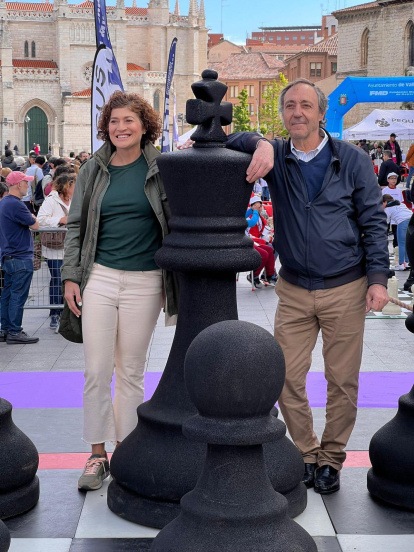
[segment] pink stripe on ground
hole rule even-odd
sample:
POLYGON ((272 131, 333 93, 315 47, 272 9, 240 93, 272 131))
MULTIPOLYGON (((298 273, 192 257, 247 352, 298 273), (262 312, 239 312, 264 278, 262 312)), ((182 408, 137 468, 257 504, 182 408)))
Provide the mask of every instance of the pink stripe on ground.
MULTIPOLYGON (((82 469, 90 455, 89 453, 60 453, 58 454, 39 454, 39 470, 54 469, 82 469)), ((368 451, 348 451, 344 468, 361 467, 371 467, 368 451)), ((113 454, 110 453, 108 455, 110 459, 113 454)))

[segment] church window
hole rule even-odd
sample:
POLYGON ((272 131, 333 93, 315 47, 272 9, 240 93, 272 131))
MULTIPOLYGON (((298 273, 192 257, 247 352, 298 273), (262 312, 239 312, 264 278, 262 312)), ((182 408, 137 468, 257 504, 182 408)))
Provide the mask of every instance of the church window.
POLYGON ((27 58, 29 57, 29 48, 28 41, 25 41, 24 46, 24 57, 27 58))
POLYGON ((32 41, 31 46, 31 57, 34 58, 36 57, 36 48, 35 43, 36 42, 32 41))
POLYGON ((157 91, 154 94, 154 109, 158 112, 160 113, 160 107, 161 99, 161 95, 159 90, 155 90, 157 91))
POLYGON ((368 59, 369 37, 369 30, 365 29, 362 35, 361 42, 361 68, 366 68, 368 64, 368 59))

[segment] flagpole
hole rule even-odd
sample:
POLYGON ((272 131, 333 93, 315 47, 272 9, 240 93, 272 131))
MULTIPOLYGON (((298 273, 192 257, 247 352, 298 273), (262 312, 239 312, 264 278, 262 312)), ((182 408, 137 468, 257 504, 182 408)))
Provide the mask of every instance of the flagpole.
POLYGON ((162 153, 170 151, 169 126, 169 98, 170 90, 174 73, 175 61, 177 38, 172 39, 169 55, 167 69, 166 85, 165 90, 164 115, 163 120, 163 130, 161 146, 161 151, 162 153))

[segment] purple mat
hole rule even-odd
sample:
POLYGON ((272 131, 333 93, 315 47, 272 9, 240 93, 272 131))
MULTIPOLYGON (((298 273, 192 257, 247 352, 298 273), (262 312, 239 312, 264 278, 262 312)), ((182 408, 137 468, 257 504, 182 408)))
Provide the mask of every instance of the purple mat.
MULTIPOLYGON (((14 408, 82 408, 83 372, 1 372, 0 377, 0 397, 4 398, 11 402, 14 408)), ((414 373, 369 372, 360 374, 360 387, 358 407, 396 408, 398 404, 398 399, 401 395, 409 392, 414 383, 414 373)), ((326 402, 326 383, 323 373, 317 372, 310 372, 306 384, 311 407, 324 407, 326 402)), ((146 372, 145 377, 145 401, 151 397, 161 377, 161 372, 146 372)))

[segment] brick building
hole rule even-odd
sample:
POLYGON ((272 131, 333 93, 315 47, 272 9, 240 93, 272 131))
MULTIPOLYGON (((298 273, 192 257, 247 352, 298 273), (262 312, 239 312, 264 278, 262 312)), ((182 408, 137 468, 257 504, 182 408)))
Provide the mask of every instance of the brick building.
MULTIPOLYGON (((284 64, 274 55, 261 52, 253 52, 249 53, 232 54, 223 62, 209 62, 209 67, 217 71, 219 76, 219 80, 226 84, 229 88, 223 101, 228 101, 234 104, 239 104, 238 95, 244 87, 247 90, 249 111, 252 129, 257 127, 257 108, 262 106, 263 102, 262 97, 266 85, 273 80, 279 78, 279 73, 283 71, 284 64)), ((233 125, 227 128, 229 132, 233 129, 233 125)))
MULTIPOLYGON (((410 0, 377 0, 337 11, 333 15, 338 19, 338 43, 337 82, 338 86, 347 76, 368 77, 391 76, 404 76, 410 68, 414 66, 414 2, 410 0)), ((348 112, 344 119, 344 126, 348 127, 354 125, 365 117, 374 109, 400 109, 401 103, 370 103, 368 104, 358 104, 348 112)))
POLYGON ((336 74, 337 70, 338 38, 337 32, 335 34, 316 44, 308 47, 288 59, 285 63, 284 73, 288 80, 292 81, 298 78, 305 78, 313 82, 317 82, 336 74))
POLYGON ((296 45, 304 47, 314 44, 323 37, 321 24, 316 26, 304 26, 282 27, 261 27, 259 31, 251 32, 251 38, 246 39, 246 45, 261 43, 271 43, 283 45, 296 45))
MULTIPOLYGON (((53 3, 20 3, 0 1, 0 56, 1 60, 0 115, 0 127, 1 149, 8 140, 12 148, 16 143, 22 152, 27 151, 27 144, 40 143, 42 152, 46 152, 48 143, 59 143, 62 152, 90 150, 90 91, 92 63, 95 55, 95 29, 93 3, 88 0, 80 4, 70 4, 65 0, 57 0, 53 3)), ((177 111, 185 113, 185 101, 192 96, 190 87, 207 65, 207 32, 203 0, 199 6, 196 0, 191 0, 188 15, 180 15, 177 1, 175 13, 170 13, 168 0, 150 0, 147 8, 131 7, 125 7, 124 0, 117 0, 116 6, 107 6, 107 13, 110 36, 125 89, 140 94, 162 113, 169 47, 174 36, 178 38, 174 83, 177 99, 177 111)))
MULTIPOLYGON (((226 60, 230 55, 238 53, 242 53, 246 51, 244 46, 241 46, 233 43, 228 40, 222 38, 210 47, 208 47, 207 53, 207 57, 209 62, 222 62, 226 60)), ((208 44, 211 43, 209 38, 208 44)))

